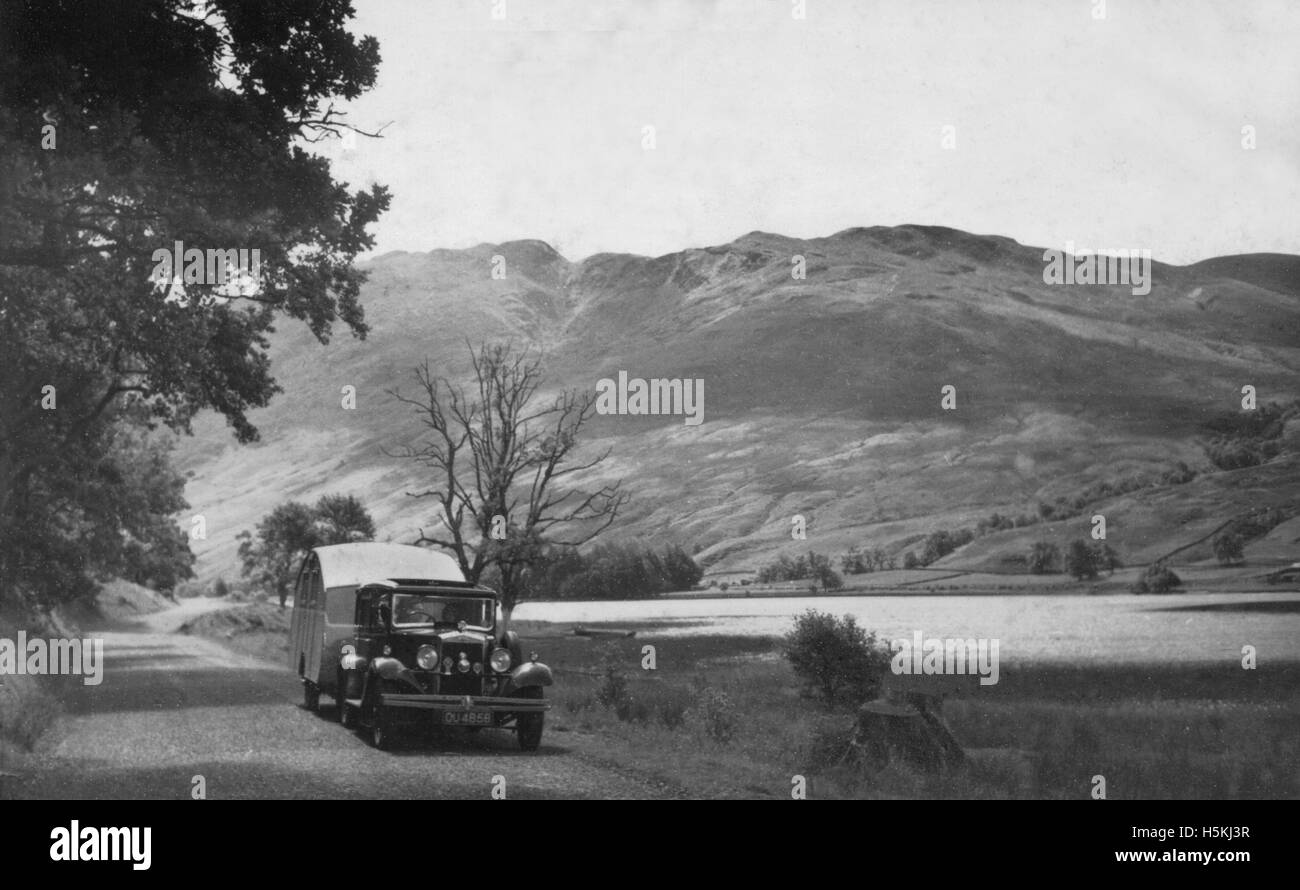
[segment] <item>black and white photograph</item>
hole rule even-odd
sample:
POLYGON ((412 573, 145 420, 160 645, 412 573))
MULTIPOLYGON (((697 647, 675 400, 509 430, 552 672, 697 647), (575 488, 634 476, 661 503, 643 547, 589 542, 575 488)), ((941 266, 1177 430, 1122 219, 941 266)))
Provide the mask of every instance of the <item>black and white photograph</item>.
MULTIPOLYGON (((1080 801, 1229 802, 1300 798, 1300 5, 1254 0, 0 0, 0 801, 458 800, 1080 801)), ((1090 857, 1221 864, 1250 861, 1251 824, 1240 807, 1190 824, 1135 820, 1090 857)), ((47 844, 51 863, 118 858, 148 870, 148 831, 113 832, 65 806, 47 844)))

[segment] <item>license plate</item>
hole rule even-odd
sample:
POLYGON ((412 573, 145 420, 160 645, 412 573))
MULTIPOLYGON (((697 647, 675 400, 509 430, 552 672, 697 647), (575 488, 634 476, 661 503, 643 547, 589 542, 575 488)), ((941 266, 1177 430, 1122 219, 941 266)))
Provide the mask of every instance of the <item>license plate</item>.
POLYGON ((487 726, 492 724, 492 712, 485 710, 473 710, 469 711, 443 711, 443 723, 453 725, 464 725, 487 726))

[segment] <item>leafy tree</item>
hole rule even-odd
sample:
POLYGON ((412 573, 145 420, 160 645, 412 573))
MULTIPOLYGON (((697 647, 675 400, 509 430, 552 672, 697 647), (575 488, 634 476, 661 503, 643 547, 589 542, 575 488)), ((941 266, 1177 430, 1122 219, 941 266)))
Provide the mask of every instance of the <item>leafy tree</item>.
POLYGON ((255 533, 244 531, 237 536, 240 541, 238 553, 243 564, 243 575, 277 594, 282 609, 302 559, 313 547, 374 539, 375 524, 362 504, 354 496, 324 495, 311 507, 298 502, 290 502, 279 505, 258 523, 255 533))
POLYGON ((870 552, 864 553, 856 546, 852 546, 845 554, 840 557, 840 569, 846 574, 859 574, 873 571, 874 565, 870 552))
POLYGON ((904 553, 903 568, 907 570, 915 569, 921 567, 921 564, 913 551, 909 550, 904 553))
POLYGON ((1029 572, 1033 574, 1043 574, 1054 573, 1060 561, 1060 551, 1055 543, 1040 541, 1034 544, 1027 562, 1029 572))
POLYGON ((429 435, 425 442, 400 452, 431 472, 431 487, 414 495, 435 500, 441 528, 428 535, 422 528, 416 543, 430 543, 448 549, 456 557, 466 578, 476 582, 491 566, 507 619, 517 604, 531 595, 526 582, 529 569, 543 560, 549 546, 578 547, 592 540, 612 524, 628 497, 618 481, 588 492, 565 486, 572 475, 593 470, 610 455, 608 449, 586 460, 577 460, 575 452, 583 425, 595 415, 595 394, 572 390, 559 393, 547 404, 536 404, 543 377, 542 360, 528 350, 517 351, 509 345, 482 345, 470 355, 475 380, 471 389, 432 374, 427 362, 415 372, 421 395, 410 399, 391 389, 390 395, 415 409, 429 435))
POLYGON ((875 635, 858 626, 852 614, 839 617, 810 609, 795 618, 793 629, 785 636, 783 653, 797 676, 802 680, 827 704, 857 704, 878 694, 882 677, 889 670, 890 654, 886 645, 877 642, 875 635))
POLYGON ((303 556, 318 544, 316 517, 306 504, 290 502, 278 506, 258 523, 255 534, 245 531, 239 534, 240 543, 238 552, 243 564, 243 575, 278 595, 281 608, 285 605, 289 589, 303 556))
POLYGON ((1244 558, 1244 541, 1241 535, 1228 531, 1216 537, 1213 542, 1213 550, 1216 558, 1221 565, 1233 565, 1242 562, 1244 558))
POLYGON ((1157 562, 1147 566, 1131 587, 1132 593, 1166 593, 1182 585, 1181 578, 1161 562, 1157 562))
POLYGON ((374 521, 359 499, 350 495, 323 495, 314 506, 315 528, 319 544, 332 544, 373 540, 376 534, 374 521))
POLYGON ((351 261, 373 243, 367 229, 389 203, 385 188, 351 192, 331 178, 328 162, 308 150, 309 143, 349 128, 330 100, 355 98, 373 85, 379 58, 374 38, 357 39, 345 29, 353 14, 348 0, 266 4, 224 0, 140 0, 130 3, 46 3, 5 0, 0 5, 0 356, 0 600, 21 589, 47 604, 127 559, 147 577, 161 569, 150 561, 172 545, 147 546, 132 532, 82 545, 87 524, 102 529, 107 480, 82 483, 119 462, 114 443, 126 415, 138 408, 150 422, 186 432, 195 413, 208 407, 223 414, 242 443, 258 436, 247 415, 278 391, 269 372, 266 336, 280 315, 302 320, 323 343, 340 320, 359 337, 367 331, 357 298, 362 277, 351 261), (156 277, 159 250, 171 250, 178 240, 191 250, 259 250, 257 270, 227 282, 184 280, 177 286, 156 277))
POLYGON ((1116 551, 1105 542, 1100 540, 1092 542, 1093 562, 1098 572, 1104 571, 1110 574, 1115 569, 1121 567, 1122 563, 1116 551))
POLYGON ((1065 556, 1064 566, 1065 572, 1078 580, 1085 580, 1097 578, 1098 573, 1095 549, 1084 539, 1075 539, 1068 547, 1065 556))

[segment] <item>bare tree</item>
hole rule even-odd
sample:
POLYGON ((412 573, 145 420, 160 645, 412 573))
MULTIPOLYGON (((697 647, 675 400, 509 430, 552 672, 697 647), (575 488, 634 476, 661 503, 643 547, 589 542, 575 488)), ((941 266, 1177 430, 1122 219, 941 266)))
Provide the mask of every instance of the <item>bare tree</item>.
POLYGON ((477 582, 490 567, 498 577, 503 610, 507 617, 527 595, 527 569, 542 559, 547 547, 584 545, 610 526, 628 497, 618 482, 589 492, 567 487, 565 478, 596 467, 609 456, 609 449, 581 463, 572 460, 580 429, 594 414, 595 394, 564 390, 548 403, 534 405, 543 378, 541 357, 507 344, 469 347, 477 391, 432 375, 427 360, 414 372, 421 393, 412 399, 390 389, 388 394, 415 409, 429 435, 423 442, 397 452, 432 470, 434 482, 426 491, 407 493, 413 497, 432 497, 441 509, 440 528, 428 533, 421 527, 417 544, 435 544, 452 552, 468 580, 477 582))

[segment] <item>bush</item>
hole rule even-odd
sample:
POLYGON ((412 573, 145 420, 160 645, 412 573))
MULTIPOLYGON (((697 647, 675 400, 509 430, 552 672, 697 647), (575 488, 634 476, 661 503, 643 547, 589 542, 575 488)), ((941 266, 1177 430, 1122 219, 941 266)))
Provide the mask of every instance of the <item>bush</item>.
POLYGON ((1117 568, 1122 567, 1122 563, 1116 551, 1103 541, 1095 541, 1092 545, 1094 567, 1099 572, 1104 571, 1110 573, 1117 568))
POLYGON ((1242 562, 1244 557, 1244 540, 1240 535, 1233 532, 1226 532, 1213 539, 1213 550, 1216 558, 1221 565, 1232 565, 1242 562))
POLYGON ((889 670, 890 654, 887 646, 858 626, 854 617, 848 614, 839 619, 831 614, 810 609, 794 619, 794 627, 784 640, 783 653, 797 676, 824 702, 830 705, 845 703, 856 704, 874 697, 878 694, 882 677, 889 670))
POLYGON ((1131 589, 1133 593, 1165 593, 1182 585, 1181 579, 1171 570, 1162 563, 1157 562, 1147 567, 1133 585, 1131 589))
POLYGON ((62 709, 60 701, 45 688, 48 684, 44 680, 26 676, 10 676, 0 687, 0 747, 6 740, 28 751, 33 750, 38 739, 56 720, 62 709))
POLYGON ((1095 558, 1095 552, 1086 540, 1077 539, 1072 541, 1067 550, 1064 563, 1065 572, 1078 580, 1085 580, 1097 578, 1098 573, 1095 558))
POLYGON ((1028 557, 1027 566, 1030 573, 1039 575, 1057 572, 1056 567, 1060 560, 1060 549, 1053 543, 1040 541, 1035 543, 1028 557))
POLYGON ((914 569, 919 568, 920 564, 914 552, 909 550, 904 554, 903 567, 905 569, 914 569))
POLYGON ((874 562, 870 553, 860 551, 858 547, 854 546, 840 558, 840 570, 846 574, 858 574, 871 572, 874 568, 874 562))
POLYGON ((621 650, 612 643, 602 654, 601 662, 602 678, 596 693, 596 700, 604 708, 614 710, 620 721, 630 718, 632 701, 628 688, 628 679, 622 668, 623 661, 621 650))
POLYGON ((701 679, 697 679, 695 686, 695 702, 684 714, 684 723, 703 737, 717 744, 726 745, 733 739, 740 722, 738 713, 730 697, 723 691, 709 686, 701 679))

